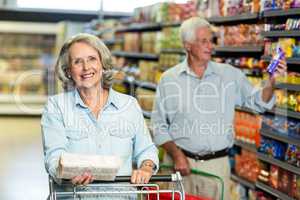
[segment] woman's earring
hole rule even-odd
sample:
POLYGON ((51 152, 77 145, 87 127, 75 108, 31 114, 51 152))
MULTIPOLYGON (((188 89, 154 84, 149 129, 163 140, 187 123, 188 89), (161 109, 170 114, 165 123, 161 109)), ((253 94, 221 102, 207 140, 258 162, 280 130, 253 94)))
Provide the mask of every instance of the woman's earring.
POLYGON ((68 78, 71 79, 71 75, 67 75, 68 78))

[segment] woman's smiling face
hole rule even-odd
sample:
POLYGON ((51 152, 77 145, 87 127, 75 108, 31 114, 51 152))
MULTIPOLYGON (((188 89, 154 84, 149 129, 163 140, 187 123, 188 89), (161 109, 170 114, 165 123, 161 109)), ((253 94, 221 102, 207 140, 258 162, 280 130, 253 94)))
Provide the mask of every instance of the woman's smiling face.
POLYGON ((73 44, 72 44, 70 48, 69 49, 70 61, 70 65, 68 69, 68 72, 71 76, 75 83, 76 88, 81 89, 90 89, 96 87, 100 88, 101 86, 102 70, 103 70, 102 66, 101 59, 97 50, 88 44, 84 42, 77 42, 73 44))

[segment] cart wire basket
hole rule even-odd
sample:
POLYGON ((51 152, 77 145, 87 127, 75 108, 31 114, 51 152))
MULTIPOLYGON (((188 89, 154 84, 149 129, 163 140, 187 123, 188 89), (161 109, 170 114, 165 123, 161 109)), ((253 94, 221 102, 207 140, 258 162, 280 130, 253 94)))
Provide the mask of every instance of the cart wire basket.
MULTIPOLYGON (((179 172, 169 175, 156 175, 152 176, 148 184, 130 184, 131 176, 117 176, 114 181, 95 181, 91 184, 84 186, 75 186, 70 183, 70 181, 64 180, 58 185, 61 187, 67 187, 72 188, 72 191, 57 191, 58 184, 49 176, 49 189, 50 193, 48 199, 51 200, 57 200, 63 197, 68 197, 68 199, 72 199, 77 200, 83 197, 88 197, 100 195, 136 195, 135 199, 156 200, 166 200, 164 199, 173 200, 185 200, 185 195, 183 186, 182 182, 182 178, 179 172), (161 189, 157 182, 168 182, 172 183, 173 187, 169 189, 161 189), (93 190, 88 190, 89 188, 93 188, 93 190), (117 189, 122 187, 122 190, 117 189)), ((196 199, 199 200, 204 200, 202 199, 196 199)))

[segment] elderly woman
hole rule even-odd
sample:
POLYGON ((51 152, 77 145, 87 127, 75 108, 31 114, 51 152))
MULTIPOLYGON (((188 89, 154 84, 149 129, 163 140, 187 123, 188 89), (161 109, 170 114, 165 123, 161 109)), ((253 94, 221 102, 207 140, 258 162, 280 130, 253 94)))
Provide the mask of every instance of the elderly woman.
MULTIPOLYGON (((61 49, 56 66, 56 72, 63 85, 65 92, 49 98, 41 119, 46 170, 55 180, 57 176, 56 172, 60 156, 63 152, 86 154, 111 155, 116 155, 123 159, 123 163, 117 175, 131 175, 131 183, 147 183, 158 165, 157 150, 151 139, 150 135, 145 124, 141 110, 137 102, 133 97, 116 92, 111 88, 112 78, 112 72, 111 55, 108 49, 101 40, 95 36, 88 34, 78 34, 66 42, 61 49), (132 171, 132 162, 136 163, 137 169, 132 171)), ((93 181, 93 174, 86 172, 75 177, 70 181, 74 184, 86 185, 93 181)))

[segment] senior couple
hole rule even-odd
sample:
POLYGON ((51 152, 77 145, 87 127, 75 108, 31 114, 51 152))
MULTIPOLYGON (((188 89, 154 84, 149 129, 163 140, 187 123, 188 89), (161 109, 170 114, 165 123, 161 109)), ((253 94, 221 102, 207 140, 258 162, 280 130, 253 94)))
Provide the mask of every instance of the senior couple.
MULTIPOLYGON (((225 189, 224 200, 230 200, 229 191, 230 167, 227 153, 234 141, 232 125, 235 105, 245 106, 262 112, 273 107, 275 99, 273 94, 276 77, 284 75, 287 69, 285 59, 281 60, 275 74, 269 78, 262 90, 254 89, 245 76, 240 70, 229 65, 216 63, 211 61, 211 55, 213 48, 212 40, 213 36, 209 23, 202 18, 194 17, 183 22, 180 28, 181 39, 187 56, 185 60, 164 73, 157 88, 156 98, 152 114, 153 137, 151 137, 144 121, 142 111, 135 98, 115 91, 111 88, 112 80, 112 70, 111 55, 108 49, 101 40, 90 34, 78 34, 68 40, 61 49, 56 65, 56 72, 66 92, 49 97, 41 119, 46 171, 57 181, 57 169, 60 156, 64 152, 94 155, 115 155, 123 158, 123 163, 117 175, 131 175, 131 183, 148 183, 152 175, 157 172, 159 164, 156 145, 161 147, 167 152, 164 161, 173 165, 175 170, 180 172, 184 177, 185 192, 203 196, 208 196, 213 199, 220 199, 220 185, 207 179, 196 179, 190 175, 192 167, 214 174, 223 178, 225 189)), ((85 185, 93 182, 93 174, 86 172, 72 178, 71 182, 75 185, 85 185)))

